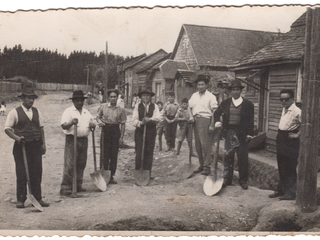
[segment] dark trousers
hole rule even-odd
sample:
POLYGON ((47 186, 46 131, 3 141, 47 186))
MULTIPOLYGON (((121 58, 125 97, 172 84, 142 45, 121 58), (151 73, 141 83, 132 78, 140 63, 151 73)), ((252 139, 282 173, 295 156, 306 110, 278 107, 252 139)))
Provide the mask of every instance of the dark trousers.
POLYGON ((297 179, 297 172, 296 170, 298 162, 299 150, 300 144, 300 140, 297 138, 292 139, 288 137, 288 131, 283 131, 279 130, 276 140, 277 148, 277 159, 278 169, 280 181, 279 181, 277 189, 280 193, 290 195, 296 197, 297 179))
MULTIPOLYGON (((26 154, 27 158, 30 181, 32 195, 39 201, 42 199, 41 192, 42 168, 42 153, 41 142, 25 142, 26 154)), ((15 142, 13 149, 13 153, 16 167, 17 189, 17 201, 25 202, 27 193, 27 183, 25 167, 23 158, 22 149, 22 145, 15 142)))
MULTIPOLYGON (((167 146, 173 149, 175 148, 175 142, 177 126, 177 122, 170 123, 166 122, 166 127, 165 136, 167 144, 167 146)), ((170 120, 174 119, 174 116, 168 116, 166 117, 170 120)))
POLYGON ((119 125, 117 124, 115 125, 108 125, 102 128, 102 130, 101 134, 104 134, 104 142, 102 142, 102 138, 100 138, 101 142, 100 143, 100 149, 105 151, 102 153, 100 155, 100 165, 101 169, 103 164, 105 170, 111 170, 111 174, 112 176, 115 174, 117 166, 118 153, 119 149, 119 141, 121 133, 120 132, 119 125), (102 146, 103 143, 103 148, 102 146))
MULTIPOLYGON (((147 126, 147 128, 145 142, 144 156, 143 167, 144 170, 150 170, 151 172, 153 160, 153 155, 155 143, 156 133, 157 135, 156 126, 147 126)), ((140 128, 136 128, 135 133, 135 149, 136 153, 135 162, 135 169, 138 170, 141 168, 142 154, 143 134, 143 126, 140 128)))
MULTIPOLYGON (((65 147, 64 156, 64 164, 63 177, 61 185, 61 190, 70 190, 72 189, 72 185, 74 160, 74 136, 72 135, 66 135, 65 147)), ((84 138, 77 138, 77 144, 76 148, 77 152, 76 162, 77 168, 77 188, 81 187, 83 180, 83 175, 87 160, 88 138, 86 137, 82 137, 84 138)))
POLYGON ((242 133, 240 129, 229 129, 231 130, 227 130, 227 134, 225 144, 224 167, 224 180, 226 184, 230 185, 232 184, 234 167, 234 162, 235 154, 237 154, 238 160, 239 179, 239 183, 247 183, 249 175, 248 152, 248 144, 246 141, 246 135, 242 133), (237 143, 235 146, 234 139, 231 138, 230 134, 236 134, 237 137, 239 141, 237 143))

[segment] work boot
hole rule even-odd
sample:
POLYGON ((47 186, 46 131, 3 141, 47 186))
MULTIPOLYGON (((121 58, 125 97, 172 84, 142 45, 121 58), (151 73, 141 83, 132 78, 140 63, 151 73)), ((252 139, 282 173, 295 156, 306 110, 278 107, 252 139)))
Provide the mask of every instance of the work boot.
POLYGON ((284 194, 278 191, 276 191, 268 196, 270 197, 268 198, 274 198, 279 197, 284 195, 284 194))
POLYGON ((193 172, 195 173, 199 173, 203 171, 203 167, 200 167, 193 172))
POLYGON ((109 182, 109 184, 117 184, 117 181, 114 180, 113 176, 112 176, 109 182))
POLYGON ((181 154, 180 153, 180 151, 182 144, 181 140, 180 142, 179 140, 176 154, 177 155, 181 154))
POLYGON ((209 168, 205 168, 201 173, 201 175, 206 175, 206 176, 210 174, 210 169, 209 168))
POLYGON ((16 205, 16 208, 24 208, 25 206, 24 207, 24 202, 22 202, 18 201, 16 205))
POLYGON ((248 184, 245 182, 240 182, 240 187, 241 185, 242 189, 247 190, 248 188, 248 184))
POLYGON ((284 195, 279 197, 278 199, 281 200, 295 200, 295 197, 291 195, 287 194, 284 195))
POLYGON ((39 202, 42 207, 49 207, 50 204, 45 202, 46 201, 40 200, 39 202))
POLYGON ((64 196, 68 196, 71 195, 72 191, 70 190, 65 189, 61 189, 60 191, 60 195, 64 196))
POLYGON ((86 189, 81 187, 80 185, 78 188, 77 186, 77 192, 86 192, 86 189))

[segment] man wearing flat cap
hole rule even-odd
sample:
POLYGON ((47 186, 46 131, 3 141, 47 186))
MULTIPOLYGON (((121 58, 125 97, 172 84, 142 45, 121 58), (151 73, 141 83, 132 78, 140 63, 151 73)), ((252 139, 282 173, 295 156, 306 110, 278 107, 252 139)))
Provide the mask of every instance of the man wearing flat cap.
POLYGON ((189 101, 189 116, 191 116, 189 122, 194 123, 194 127, 195 143, 196 149, 198 156, 200 165, 198 169, 193 172, 197 173, 201 173, 203 175, 209 175, 210 173, 211 160, 212 138, 212 134, 214 130, 214 126, 213 115, 218 106, 216 97, 211 93, 207 90, 209 81, 209 77, 202 75, 198 75, 195 81, 198 91, 194 93, 191 97, 189 101))
POLYGON ((17 208, 24 208, 24 203, 27 198, 27 183, 25 167, 23 157, 22 144, 25 145, 26 154, 30 179, 32 194, 43 207, 47 207, 50 205, 42 200, 41 192, 42 170, 42 155, 46 153, 46 148, 42 116, 40 112, 37 108, 33 107, 34 101, 38 96, 34 92, 32 85, 25 85, 22 90, 22 94, 18 96, 22 101, 22 105, 10 111, 5 122, 5 133, 15 141, 13 149, 13 154, 16 166, 17 188, 17 208))
POLYGON ((253 135, 254 125, 254 106, 252 102, 241 97, 241 94, 243 87, 240 80, 236 79, 231 82, 229 89, 231 97, 221 102, 214 115, 215 126, 221 126, 220 118, 222 115, 222 126, 223 128, 222 133, 225 139, 224 172, 225 173, 223 187, 225 187, 232 184, 233 176, 235 151, 237 153, 238 158, 239 180, 240 186, 244 189, 248 189, 248 185, 247 183, 249 175, 248 164, 248 144, 253 135))
POLYGON ((73 92, 72 101, 73 105, 65 110, 62 116, 61 122, 61 126, 66 136, 65 140, 64 163, 63 177, 61 185, 60 194, 63 195, 71 195, 72 186, 73 166, 74 139, 74 137, 77 137, 77 147, 76 145, 77 153, 76 163, 77 169, 77 192, 82 192, 87 191, 82 187, 83 177, 83 173, 87 162, 88 136, 91 130, 95 129, 95 125, 93 121, 93 117, 87 109, 83 108, 84 102, 86 98, 82 90, 78 90, 73 92), (77 136, 74 136, 74 130, 75 124, 77 127, 77 136))
MULTIPOLYGON (((143 143, 143 139, 144 125, 146 125, 145 147, 144 151, 144 155, 143 170, 150 170, 150 174, 151 176, 151 171, 153 160, 153 155, 157 131, 156 128, 156 124, 161 118, 159 110, 157 105, 151 102, 151 97, 155 95, 154 93, 147 89, 142 89, 138 94, 139 98, 141 98, 141 102, 135 106, 132 117, 133 124, 136 128, 135 133, 135 149, 136 153, 135 164, 135 169, 139 170, 141 166, 142 148, 143 143)), ((150 175, 151 179, 153 179, 150 175)))

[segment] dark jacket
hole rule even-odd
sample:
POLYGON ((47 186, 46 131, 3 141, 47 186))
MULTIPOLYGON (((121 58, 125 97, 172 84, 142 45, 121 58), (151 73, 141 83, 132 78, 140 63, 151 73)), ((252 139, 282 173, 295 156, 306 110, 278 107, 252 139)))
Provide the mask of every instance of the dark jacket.
MULTIPOLYGON (((240 124, 239 128, 240 128, 242 134, 247 135, 253 135, 254 127, 254 106, 252 102, 246 99, 243 99, 240 115, 240 124)), ((229 98, 225 100, 221 102, 221 103, 217 109, 214 114, 214 122, 216 122, 220 121, 220 117, 222 116, 223 120, 223 129, 228 129, 230 106, 232 103, 232 98, 229 98)))

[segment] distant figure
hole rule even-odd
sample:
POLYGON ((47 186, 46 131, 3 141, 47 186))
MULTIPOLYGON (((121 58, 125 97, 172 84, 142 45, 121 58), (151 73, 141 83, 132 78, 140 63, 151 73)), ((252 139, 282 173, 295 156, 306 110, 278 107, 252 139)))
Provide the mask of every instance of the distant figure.
POLYGON ((164 110, 163 115, 165 119, 166 129, 165 136, 167 144, 167 148, 166 151, 169 151, 175 148, 175 140, 176 136, 177 122, 175 121, 175 117, 177 112, 179 108, 179 104, 174 101, 175 99, 175 94, 172 92, 170 92, 168 98, 168 102, 164 105, 163 112, 164 110))
POLYGON ((279 200, 294 200, 296 196, 297 180, 297 173, 296 168, 297 168, 299 152, 300 142, 299 138, 300 134, 301 118, 301 110, 294 102, 294 91, 290 89, 285 89, 280 91, 280 101, 283 107, 279 125, 278 133, 276 138, 277 158, 278 169, 280 181, 275 192, 269 195, 270 198, 274 198, 279 197, 279 200))
POLYGON ((159 151, 162 151, 162 136, 165 131, 165 122, 163 114, 163 103, 160 101, 159 101, 156 103, 159 109, 160 115, 161 116, 160 120, 157 124, 157 132, 159 144, 159 151))
POLYGON ((89 91, 87 94, 87 101, 88 105, 91 105, 93 103, 92 98, 93 97, 91 92, 89 91))
POLYGON ((183 98, 182 101, 181 107, 178 111, 175 117, 177 123, 178 122, 179 127, 178 142, 178 143, 176 155, 179 155, 182 144, 182 143, 186 137, 187 138, 188 146, 192 154, 192 124, 188 122, 190 118, 188 108, 188 100, 187 98, 183 98))
POLYGON ((6 109, 6 105, 4 101, 2 101, 0 107, 0 115, 3 114, 1 115, 5 115, 6 109))
POLYGON ((122 108, 124 108, 124 95, 120 94, 117 100, 117 105, 122 108))
POLYGON ((103 103, 103 95, 104 91, 102 89, 98 91, 98 98, 100 103, 103 103))
POLYGON ((132 108, 134 108, 137 103, 138 97, 136 93, 134 93, 133 96, 132 104, 132 108))

